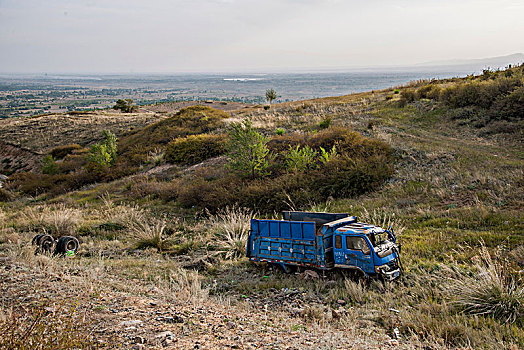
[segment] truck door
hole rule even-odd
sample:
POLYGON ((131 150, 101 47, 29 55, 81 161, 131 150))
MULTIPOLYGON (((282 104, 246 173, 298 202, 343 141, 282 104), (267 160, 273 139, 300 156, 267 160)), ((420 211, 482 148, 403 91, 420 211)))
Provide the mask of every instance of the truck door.
POLYGON ((343 247, 342 240, 343 236, 339 234, 335 234, 334 237, 334 243, 333 247, 334 257, 335 264, 339 265, 343 265, 346 263, 345 258, 345 248, 343 247))
POLYGON ((375 273, 373 260, 370 248, 368 244, 364 238, 357 236, 346 236, 345 243, 345 265, 356 266, 363 270, 366 273, 375 273))

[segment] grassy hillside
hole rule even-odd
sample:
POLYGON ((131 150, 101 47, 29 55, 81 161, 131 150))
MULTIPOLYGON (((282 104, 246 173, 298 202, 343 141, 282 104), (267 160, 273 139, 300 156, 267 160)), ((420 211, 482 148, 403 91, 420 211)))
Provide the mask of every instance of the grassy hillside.
MULTIPOLYGON (((84 184, 72 181, 84 171, 85 159, 76 152, 78 162, 66 169, 66 159, 57 162, 60 173, 53 175, 22 173, 13 177, 0 208, 0 254, 14 273, 1 286, 24 293, 23 282, 34 276, 59 276, 68 288, 83 296, 77 312, 67 319, 87 328, 92 320, 101 320, 103 332, 92 334, 92 339, 132 346, 138 335, 151 347, 228 346, 255 348, 269 344, 282 348, 297 340, 302 348, 329 348, 345 346, 404 348, 524 348, 524 239, 523 66, 460 79, 418 82, 381 91, 275 105, 269 110, 254 108, 225 113, 202 107, 191 108, 120 137, 118 162, 84 184), (393 226, 400 235, 405 273, 398 282, 360 281, 333 275, 318 277, 311 274, 288 275, 265 266, 256 266, 242 258, 250 217, 278 217, 277 210, 285 209, 349 212, 368 222, 393 226), (247 119, 268 140, 267 147, 274 156, 267 169, 271 173, 253 178, 236 173, 228 164, 227 154, 208 152, 212 147, 228 149, 231 125, 247 119), (72 260, 33 255, 28 243, 35 233, 44 230, 53 234, 75 234, 83 239, 80 254, 72 260), (335 144, 337 156, 325 165, 315 158, 311 166, 299 171, 286 161, 288 149, 331 149, 335 144), (198 156, 190 165, 164 154, 186 149, 198 156), (49 188, 30 193, 27 178, 33 183, 47 179, 49 188), (140 318, 142 325, 128 330, 119 323, 140 318), (156 336, 161 331, 171 331, 178 344, 156 336), (156 315, 170 308, 174 323, 156 315), (54 181, 61 177, 68 185, 57 191, 54 181), (80 311, 86 315, 82 322, 75 317, 80 311)), ((76 293, 61 295, 59 288, 42 283, 38 287, 66 305, 76 293)), ((32 317, 8 300, 2 304, 25 317, 32 317)), ((38 307, 36 296, 22 302, 28 307, 38 307)), ((71 310, 56 307, 55 320, 71 310)), ((15 320, 0 321, 0 333, 15 320)))

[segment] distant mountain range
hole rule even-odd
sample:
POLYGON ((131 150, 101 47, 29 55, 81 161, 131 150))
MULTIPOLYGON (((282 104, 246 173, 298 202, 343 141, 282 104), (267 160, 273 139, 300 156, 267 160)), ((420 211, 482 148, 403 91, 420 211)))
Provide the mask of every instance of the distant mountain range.
POLYGON ((476 69, 492 68, 493 69, 506 67, 511 64, 513 65, 518 64, 524 63, 524 53, 516 53, 510 55, 486 58, 476 59, 464 59, 444 60, 420 63, 414 66, 421 67, 453 66, 461 66, 476 67, 476 69))

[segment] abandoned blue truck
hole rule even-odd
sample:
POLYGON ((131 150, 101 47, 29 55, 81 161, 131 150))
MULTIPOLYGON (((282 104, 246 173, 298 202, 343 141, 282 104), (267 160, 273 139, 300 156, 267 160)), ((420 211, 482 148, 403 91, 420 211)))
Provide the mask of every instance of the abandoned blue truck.
POLYGON ((266 262, 279 265, 286 271, 298 266, 314 268, 327 271, 338 269, 348 269, 359 272, 368 277, 375 276, 381 276, 388 280, 395 280, 401 273, 400 253, 401 247, 398 243, 392 228, 385 229, 370 224, 359 222, 356 217, 343 213, 283 212, 283 220, 252 219, 247 245, 246 254, 251 261, 260 262, 266 262))

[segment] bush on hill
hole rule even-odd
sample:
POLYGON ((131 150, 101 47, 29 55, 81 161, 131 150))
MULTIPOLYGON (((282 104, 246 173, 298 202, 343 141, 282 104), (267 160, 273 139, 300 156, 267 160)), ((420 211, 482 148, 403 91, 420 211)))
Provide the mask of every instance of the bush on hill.
POLYGON ((172 139, 205 133, 209 133, 223 127, 223 120, 229 117, 228 113, 208 107, 200 106, 194 106, 183 109, 171 117, 138 130, 121 138, 119 144, 119 152, 126 160, 135 164, 140 164, 146 162, 149 152, 157 149, 164 149, 172 139))
POLYGON ((192 135, 185 137, 175 139, 167 145, 165 153, 165 160, 169 163, 188 165, 196 164, 208 159, 222 155, 226 152, 227 137, 224 135, 218 135, 203 134, 199 135, 192 135))
POLYGON ((50 151, 50 155, 52 155, 55 160, 59 160, 62 159, 68 155, 73 153, 73 152, 81 150, 82 148, 80 145, 76 144, 68 144, 70 145, 59 146, 54 148, 50 151))
POLYGON ((452 84, 444 88, 439 87, 432 82, 418 88, 407 88, 402 91, 400 100, 396 102, 398 107, 403 107, 408 103, 422 99, 433 99, 448 107, 448 116, 460 124, 471 125, 478 128, 486 127, 496 122, 498 132, 510 132, 515 130, 515 123, 524 119, 524 66, 518 66, 502 71, 493 72, 486 69, 481 76, 464 78, 459 80, 453 79, 452 84))
POLYGON ((357 133, 341 128, 325 130, 313 135, 299 134, 290 134, 282 136, 274 136, 268 145, 276 155, 270 165, 271 175, 263 178, 247 178, 238 176, 233 173, 226 173, 218 177, 207 177, 203 174, 192 174, 181 179, 179 183, 178 201, 182 206, 204 208, 213 212, 223 207, 237 204, 241 206, 255 209, 264 212, 278 211, 292 207, 296 209, 303 208, 315 202, 323 201, 329 198, 341 198, 361 194, 377 188, 393 173, 391 148, 381 141, 369 139, 357 133), (315 166, 307 167, 299 172, 289 173, 286 164, 286 157, 289 147, 307 147, 319 153, 320 147, 331 149, 334 145, 341 153, 324 163, 319 161, 315 166))

